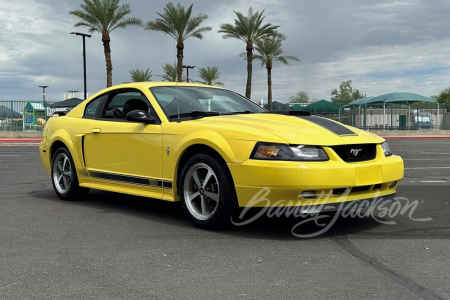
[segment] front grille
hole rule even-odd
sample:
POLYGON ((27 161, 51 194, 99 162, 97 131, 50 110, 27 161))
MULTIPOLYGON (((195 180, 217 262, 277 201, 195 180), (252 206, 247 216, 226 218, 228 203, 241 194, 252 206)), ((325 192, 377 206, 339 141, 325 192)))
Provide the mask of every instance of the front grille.
POLYGON ((372 187, 369 185, 367 186, 357 186, 352 188, 351 191, 352 192, 360 192, 367 191, 372 187))
POLYGON ((342 160, 349 163, 354 162, 366 161, 375 159, 376 155, 376 144, 356 144, 354 145, 347 145, 333 146, 331 147, 342 160))
POLYGON ((338 189, 333 189, 333 195, 336 196, 340 196, 344 194, 346 191, 347 193, 347 188, 336 188, 338 189))
POLYGON ((382 184, 381 186, 381 184, 377 184, 373 186, 375 187, 371 188, 376 191, 377 190, 381 189, 382 184))

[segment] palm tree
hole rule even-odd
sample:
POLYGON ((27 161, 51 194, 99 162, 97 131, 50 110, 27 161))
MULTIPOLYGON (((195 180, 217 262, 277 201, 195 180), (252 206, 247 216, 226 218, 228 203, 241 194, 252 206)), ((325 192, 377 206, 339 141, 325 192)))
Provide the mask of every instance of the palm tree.
POLYGON ((202 39, 204 32, 212 30, 212 28, 208 26, 200 27, 200 23, 209 17, 205 14, 198 14, 197 16, 191 17, 193 4, 190 5, 187 10, 179 3, 175 6, 172 2, 168 2, 164 9, 164 13, 157 13, 160 17, 153 21, 148 21, 145 27, 146 30, 154 30, 163 32, 173 37, 177 43, 176 47, 177 49, 177 78, 180 83, 182 80, 182 73, 183 59, 184 41, 191 37, 202 39))
POLYGON ((110 33, 117 28, 124 28, 128 26, 142 26, 142 21, 138 18, 130 17, 126 18, 127 15, 131 13, 130 5, 128 4, 119 5, 119 0, 83 0, 83 4, 80 4, 81 9, 68 12, 82 20, 74 24, 75 27, 83 26, 88 27, 90 33, 98 32, 102 35, 102 39, 106 63, 107 79, 107 87, 112 86, 112 67, 110 43, 110 33))
POLYGON ((218 66, 210 67, 209 66, 205 68, 202 67, 198 68, 199 76, 203 81, 196 81, 196 82, 209 85, 224 85, 222 82, 218 81, 220 73, 218 70, 218 66))
POLYGON ((129 71, 130 73, 132 82, 142 82, 151 81, 152 73, 149 69, 148 67, 146 70, 133 69, 129 71))
POLYGON ((257 53, 254 55, 254 59, 261 60, 261 65, 266 66, 267 72, 268 96, 268 109, 271 110, 272 98, 272 80, 271 71, 273 66, 273 62, 280 62, 286 65, 288 64, 288 60, 299 61, 301 60, 293 55, 282 55, 285 53, 282 49, 282 42, 285 38, 284 35, 278 34, 273 36, 269 39, 256 41, 255 45, 255 49, 257 53))
POLYGON ((269 23, 264 25, 262 23, 265 17, 263 17, 264 10, 260 12, 253 13, 251 6, 248 11, 248 15, 246 16, 239 12, 234 11, 237 17, 234 21, 234 25, 230 24, 224 24, 220 25, 219 33, 224 33, 223 38, 233 38, 241 40, 246 43, 247 63, 247 79, 245 96, 250 99, 251 95, 253 51, 253 44, 258 40, 269 37, 274 34, 279 26, 273 25, 269 23))
POLYGON ((156 75, 163 78, 163 80, 172 82, 177 81, 177 66, 175 63, 173 64, 166 63, 162 66, 164 73, 163 75, 156 75))

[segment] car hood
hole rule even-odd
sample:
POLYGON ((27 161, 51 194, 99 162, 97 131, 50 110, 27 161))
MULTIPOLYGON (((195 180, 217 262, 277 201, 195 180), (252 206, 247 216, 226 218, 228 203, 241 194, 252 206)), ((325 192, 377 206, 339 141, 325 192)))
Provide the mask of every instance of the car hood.
POLYGON ((290 144, 300 144, 327 145, 377 143, 382 143, 384 139, 374 134, 324 118, 314 116, 308 117, 283 115, 279 114, 263 113, 257 114, 250 114, 223 116, 209 117, 183 122, 203 127, 214 128, 223 135, 230 138, 260 141, 275 141, 281 139, 290 144), (330 124, 333 128, 325 127, 320 123, 330 124), (332 130, 335 126, 338 132, 332 130))

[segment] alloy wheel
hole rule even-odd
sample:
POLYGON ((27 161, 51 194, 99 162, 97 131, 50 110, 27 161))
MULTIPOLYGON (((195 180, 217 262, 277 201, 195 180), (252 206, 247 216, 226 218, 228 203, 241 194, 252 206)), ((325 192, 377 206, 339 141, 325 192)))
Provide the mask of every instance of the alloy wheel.
POLYGON ((220 186, 216 175, 210 166, 201 162, 191 166, 186 175, 183 185, 184 200, 187 208, 192 216, 198 220, 207 220, 213 216, 219 206, 220 192, 220 186))

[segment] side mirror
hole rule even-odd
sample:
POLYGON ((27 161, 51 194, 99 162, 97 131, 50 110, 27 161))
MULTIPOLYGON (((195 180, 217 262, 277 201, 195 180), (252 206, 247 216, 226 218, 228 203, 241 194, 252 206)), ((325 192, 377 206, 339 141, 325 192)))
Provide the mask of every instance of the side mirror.
POLYGON ((126 120, 129 121, 142 123, 147 124, 151 124, 155 123, 156 119, 152 116, 148 116, 146 112, 141 110, 135 110, 128 112, 126 115, 126 120))

